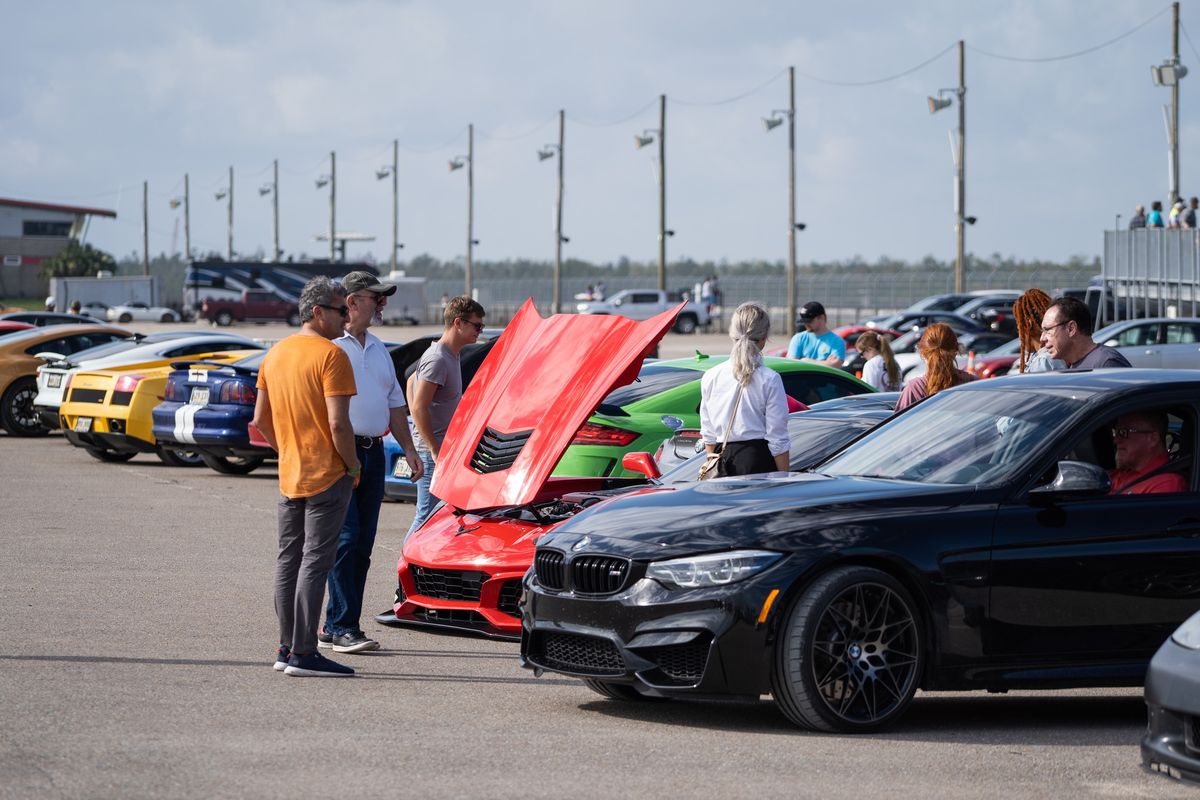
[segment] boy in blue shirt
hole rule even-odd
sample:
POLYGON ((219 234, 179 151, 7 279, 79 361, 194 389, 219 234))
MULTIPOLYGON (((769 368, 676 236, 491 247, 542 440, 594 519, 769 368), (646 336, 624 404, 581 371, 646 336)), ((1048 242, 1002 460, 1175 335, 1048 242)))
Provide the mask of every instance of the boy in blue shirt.
POLYGON ((833 367, 841 367, 845 357, 845 343, 838 335, 828 329, 826 312, 821 302, 811 301, 802 306, 797 317, 798 322, 805 330, 794 335, 790 341, 787 353, 788 357, 814 363, 818 363, 833 367))

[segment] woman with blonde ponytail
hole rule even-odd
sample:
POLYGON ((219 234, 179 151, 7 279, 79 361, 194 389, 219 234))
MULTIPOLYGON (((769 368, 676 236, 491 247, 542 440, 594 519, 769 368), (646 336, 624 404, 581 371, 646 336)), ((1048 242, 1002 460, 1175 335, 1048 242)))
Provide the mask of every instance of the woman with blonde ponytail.
POLYGON ((863 332, 857 339, 855 347, 865 360, 862 374, 863 380, 882 392, 901 391, 902 383, 899 367, 892 352, 888 338, 873 331, 863 332))
POLYGON ((965 382, 975 380, 975 376, 957 368, 956 361, 959 351, 957 338, 952 329, 944 323, 936 323, 926 327, 918 345, 918 352, 927 365, 927 373, 912 380, 905 385, 896 407, 897 412, 919 402, 943 390, 965 382))
POLYGON ((729 360, 704 372, 701 384, 701 436, 708 453, 720 453, 718 475, 724 476, 789 470, 789 443, 786 426, 787 401, 780 375, 763 364, 762 351, 769 335, 770 321, 767 309, 760 303, 748 302, 738 306, 731 318, 729 332, 733 345, 729 360))

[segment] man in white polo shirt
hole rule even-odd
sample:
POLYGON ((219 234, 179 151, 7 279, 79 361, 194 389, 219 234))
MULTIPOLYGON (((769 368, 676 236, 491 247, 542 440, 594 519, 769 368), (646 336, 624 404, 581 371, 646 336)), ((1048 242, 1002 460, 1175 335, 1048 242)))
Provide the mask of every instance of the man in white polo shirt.
POLYGON ((338 541, 335 562, 328 579, 328 600, 324 626, 317 639, 320 647, 331 647, 335 652, 352 653, 379 649, 379 643, 367 637, 359 626, 367 572, 369 568, 384 489, 386 461, 381 438, 390 429, 402 447, 415 481, 421 477, 424 469, 415 449, 407 419, 407 404, 390 354, 382 341, 367 330, 372 324, 382 324, 382 309, 397 287, 380 281, 368 271, 357 271, 347 274, 341 282, 346 294, 348 316, 343 337, 332 340, 349 356, 358 392, 351 400, 349 412, 355 438, 356 453, 362 469, 361 480, 350 501, 338 541))

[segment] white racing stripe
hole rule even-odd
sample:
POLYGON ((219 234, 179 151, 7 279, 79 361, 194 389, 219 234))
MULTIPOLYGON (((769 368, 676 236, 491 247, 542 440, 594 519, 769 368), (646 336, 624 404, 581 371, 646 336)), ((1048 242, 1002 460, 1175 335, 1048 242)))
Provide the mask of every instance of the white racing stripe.
POLYGON ((194 436, 195 415, 203 406, 187 404, 182 406, 175 411, 174 439, 179 442, 192 444, 196 443, 194 436))

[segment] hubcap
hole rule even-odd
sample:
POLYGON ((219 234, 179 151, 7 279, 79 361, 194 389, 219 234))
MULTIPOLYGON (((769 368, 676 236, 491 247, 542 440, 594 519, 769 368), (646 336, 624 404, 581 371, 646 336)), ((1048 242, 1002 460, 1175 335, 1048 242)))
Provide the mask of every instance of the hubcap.
POLYGON ((877 584, 860 584, 848 588, 826 606, 818 621, 811 650, 811 667, 820 697, 830 711, 849 722, 872 723, 883 719, 907 700, 917 679, 917 629, 911 610, 890 588, 877 584))

